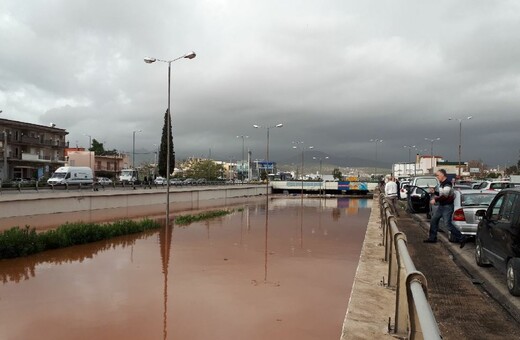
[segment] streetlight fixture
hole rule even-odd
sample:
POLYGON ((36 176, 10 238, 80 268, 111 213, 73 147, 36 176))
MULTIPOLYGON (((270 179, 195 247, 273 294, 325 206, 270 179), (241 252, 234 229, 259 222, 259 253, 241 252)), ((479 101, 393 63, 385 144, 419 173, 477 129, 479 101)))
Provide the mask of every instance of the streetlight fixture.
POLYGON ((313 157, 314 160, 318 160, 319 158, 320 170, 319 169, 320 176, 320 197, 322 193, 322 192, 323 175, 322 174, 322 163, 323 159, 329 159, 329 157, 327 155, 326 157, 322 157, 316 158, 318 157, 313 157))
POLYGON ((133 134, 132 155, 132 170, 135 170, 135 134, 138 133, 142 132, 142 130, 140 129, 132 132, 133 134))
MULTIPOLYGON (((245 150, 245 139, 249 138, 249 136, 244 135, 240 135, 235 137, 238 138, 236 139, 241 138, 242 140, 242 165, 241 178, 242 182, 244 178, 244 168, 245 158, 244 160, 245 154, 244 156, 245 150)), ((248 170, 249 168, 249 163, 247 168, 248 170)))
POLYGON ((171 66, 172 62, 185 58, 188 59, 192 59, 196 57, 195 51, 194 53, 193 51, 189 53, 171 60, 165 60, 149 57, 145 57, 144 60, 145 63, 149 64, 153 63, 157 61, 167 63, 168 65, 168 92, 167 125, 167 139, 166 172, 167 170, 166 179, 167 183, 166 204, 166 226, 169 226, 170 198, 170 139, 171 130, 170 132, 171 118, 170 108, 171 88, 171 66))
POLYGON ((370 139, 370 142, 373 142, 375 145, 375 156, 374 173, 374 178, 375 178, 377 170, 377 163, 378 157, 377 146, 379 143, 383 143, 383 140, 381 139, 370 139))
MULTIPOLYGON (((293 141, 292 143, 296 145, 293 145, 293 149, 300 149, 301 151, 301 198, 303 201, 304 187, 304 182, 303 184, 304 178, 304 153, 305 149, 304 145, 304 141, 293 141)), ((312 149, 314 148, 313 146, 309 146, 308 149, 312 149)))
POLYGON ((473 118, 472 116, 468 116, 464 118, 449 118, 450 122, 452 120, 458 120, 459 124, 459 136, 458 155, 458 177, 460 180, 461 176, 461 157, 462 137, 462 122, 465 118, 465 120, 469 120, 473 118))
POLYGON ((429 138, 425 138, 425 140, 431 143, 431 172, 433 175, 433 159, 434 155, 433 154, 433 145, 435 141, 439 141, 441 139, 438 137, 436 138, 431 139, 429 138))

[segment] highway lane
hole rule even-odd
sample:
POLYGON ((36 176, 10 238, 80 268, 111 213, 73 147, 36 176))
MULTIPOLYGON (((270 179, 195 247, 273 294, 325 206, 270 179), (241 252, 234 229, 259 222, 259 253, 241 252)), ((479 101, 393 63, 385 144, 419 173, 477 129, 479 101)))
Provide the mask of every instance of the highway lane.
MULTIPOLYGON (((443 246, 449 251, 455 261, 459 266, 472 280, 474 284, 479 286, 487 294, 495 300, 520 323, 520 297, 512 296, 509 292, 506 283, 506 276, 493 267, 479 267, 476 263, 474 257, 475 245, 474 238, 471 238, 464 248, 460 249, 459 245, 448 241, 447 235, 443 232, 438 234, 438 238, 443 246)), ((425 231, 429 230, 429 220, 427 220, 425 214, 414 214, 413 217, 425 231)))

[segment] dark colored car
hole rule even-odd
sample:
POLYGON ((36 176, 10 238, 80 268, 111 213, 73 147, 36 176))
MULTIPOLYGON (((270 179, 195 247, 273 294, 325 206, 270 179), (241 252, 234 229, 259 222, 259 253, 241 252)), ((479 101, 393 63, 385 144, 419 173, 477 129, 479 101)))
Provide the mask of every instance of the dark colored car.
POLYGON ((492 265, 499 270, 506 274, 506 280, 508 289, 511 294, 516 296, 520 296, 520 188, 513 189, 505 189, 499 192, 495 198, 491 203, 487 210, 480 210, 475 213, 481 220, 478 225, 476 237, 475 258, 477 265, 482 266, 492 265))
POLYGON ((407 200, 408 209, 411 213, 426 212, 429 216, 430 208, 429 202, 430 200, 430 194, 429 190, 439 185, 439 182, 436 177, 432 176, 419 176, 413 178, 409 184, 407 200))

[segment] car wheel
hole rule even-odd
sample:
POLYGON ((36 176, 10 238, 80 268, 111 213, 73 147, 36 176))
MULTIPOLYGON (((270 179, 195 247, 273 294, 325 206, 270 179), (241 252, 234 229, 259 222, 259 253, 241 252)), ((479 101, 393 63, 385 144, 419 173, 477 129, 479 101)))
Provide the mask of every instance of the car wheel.
POLYGON ((490 262, 485 257, 481 243, 481 242, 478 236, 476 237, 475 246, 475 260, 477 265, 481 267, 486 267, 490 266, 490 262))
POLYGON ((508 289, 511 294, 515 296, 520 296, 520 258, 513 258, 508 261, 506 274, 507 276, 507 283, 508 289))

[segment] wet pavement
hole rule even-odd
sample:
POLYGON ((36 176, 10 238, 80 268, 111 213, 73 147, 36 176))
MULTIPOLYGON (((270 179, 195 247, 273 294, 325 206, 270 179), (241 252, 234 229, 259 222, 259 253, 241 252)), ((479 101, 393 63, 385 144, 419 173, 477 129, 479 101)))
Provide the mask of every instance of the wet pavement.
POLYGON ((0 291, 0 339, 339 339, 370 211, 371 200, 364 199, 304 200, 302 208, 300 199, 275 199, 269 203, 269 213, 266 218, 265 201, 250 202, 231 215, 182 227, 171 228, 43 253, 25 258, 0 261, 0 277, 3 281, 0 291))

